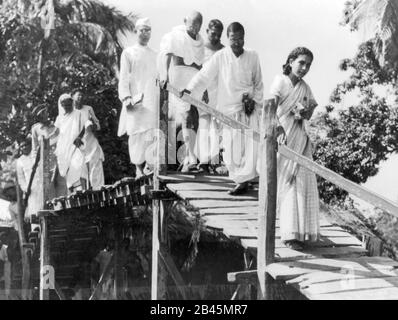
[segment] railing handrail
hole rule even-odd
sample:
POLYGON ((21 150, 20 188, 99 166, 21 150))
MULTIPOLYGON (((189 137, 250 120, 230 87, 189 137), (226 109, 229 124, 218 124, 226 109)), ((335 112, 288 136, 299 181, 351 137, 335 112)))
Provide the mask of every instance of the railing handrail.
MULTIPOLYGON (((337 173, 294 151, 284 145, 280 145, 278 149, 279 154, 297 163, 308 170, 320 176, 333 184, 367 202, 388 212, 393 215, 398 217, 398 204, 383 197, 374 192, 343 177, 337 173)), ((243 133, 252 136, 254 140, 260 142, 260 133, 247 125, 242 123, 206 104, 205 103, 194 98, 190 95, 185 93, 180 99, 192 105, 194 105, 202 111, 207 113, 227 125, 235 129, 239 129, 243 130, 243 133)), ((174 87, 168 83, 167 84, 165 89, 178 97, 180 92, 174 87)))

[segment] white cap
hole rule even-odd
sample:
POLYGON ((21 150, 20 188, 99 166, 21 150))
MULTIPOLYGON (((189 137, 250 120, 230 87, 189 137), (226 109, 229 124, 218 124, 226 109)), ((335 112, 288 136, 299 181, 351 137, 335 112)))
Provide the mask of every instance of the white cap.
POLYGON ((137 28, 141 26, 145 26, 151 28, 151 23, 149 19, 150 18, 141 18, 136 21, 135 26, 137 28))

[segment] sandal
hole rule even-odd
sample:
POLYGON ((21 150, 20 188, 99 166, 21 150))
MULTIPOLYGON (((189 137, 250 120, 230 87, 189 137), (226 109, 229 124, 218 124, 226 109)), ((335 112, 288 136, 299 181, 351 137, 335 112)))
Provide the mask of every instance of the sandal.
POLYGON ((284 241, 285 246, 293 250, 303 250, 304 248, 304 243, 301 242, 297 240, 287 240, 289 241, 284 241))
POLYGON ((181 170, 181 173, 187 173, 196 169, 197 169, 197 165, 195 164, 187 164, 183 165, 183 166, 181 170))

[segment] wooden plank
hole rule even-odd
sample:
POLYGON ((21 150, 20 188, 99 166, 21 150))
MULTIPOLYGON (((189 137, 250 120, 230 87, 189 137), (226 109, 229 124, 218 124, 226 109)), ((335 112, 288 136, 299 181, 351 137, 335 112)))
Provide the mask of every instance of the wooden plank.
POLYGON ((250 239, 257 239, 257 232, 247 228, 231 227, 226 226, 226 227, 223 228, 223 232, 227 237, 231 238, 250 239))
POLYGON ((223 184, 228 183, 232 183, 232 181, 229 177, 225 176, 203 175, 181 174, 175 174, 171 173, 166 176, 167 175, 159 175, 159 180, 164 183, 174 183, 172 184, 179 183, 196 182, 213 183, 221 183, 223 184))
POLYGON ((322 247, 343 246, 362 246, 362 242, 356 238, 350 235, 351 236, 343 237, 321 237, 319 241, 309 244, 308 247, 322 247))
MULTIPOLYGON (((320 242, 314 243, 307 247, 304 251, 308 252, 312 252, 312 250, 323 249, 328 247, 332 248, 333 247, 355 247, 362 248, 362 246, 358 246, 357 239, 351 237, 349 238, 333 238, 324 240, 320 242)), ((252 238, 241 238, 240 243, 244 248, 253 252, 256 252, 257 248, 257 239, 252 238)), ((276 239, 275 244, 277 248, 286 247, 280 239, 276 239)), ((243 231, 239 231, 239 234, 243 233, 243 231)))
POLYGON ((258 201, 246 201, 248 200, 242 201, 238 201, 220 200, 216 200, 212 199, 214 200, 190 200, 189 203, 193 206, 198 209, 220 208, 227 208, 238 207, 242 208, 249 207, 257 207, 258 205, 258 201))
POLYGON ((324 237, 331 238, 352 237, 356 239, 355 237, 346 231, 342 230, 333 229, 325 228, 321 228, 320 231, 321 236, 324 237))
MULTIPOLYGON (((322 283, 310 284, 306 282, 296 285, 306 297, 312 300, 398 300, 398 277, 371 278, 367 277, 362 277, 356 274, 350 275, 339 273, 322 273, 322 283)), ((310 275, 310 280, 312 275, 310 275)))
POLYGON ((242 226, 244 226, 248 223, 252 223, 253 225, 254 230, 257 223, 257 219, 250 218, 250 216, 241 215, 240 218, 233 219, 235 218, 233 217, 232 217, 228 219, 205 219, 204 221, 204 225, 209 228, 217 229, 222 230, 226 227, 230 227, 233 226, 237 228, 239 227, 239 223, 244 225, 242 226))
POLYGON ((308 259, 315 258, 315 257, 316 256, 311 253, 307 252, 303 252, 295 250, 285 247, 279 247, 275 248, 275 261, 280 261, 278 262, 287 261, 291 261, 304 259, 308 259))
POLYGON ((392 259, 376 257, 378 259, 372 259, 375 257, 359 257, 361 258, 338 259, 330 259, 322 258, 310 259, 286 262, 281 262, 272 264, 267 267, 267 272, 276 280, 288 280, 305 274, 322 271, 325 272, 342 272, 346 270, 365 277, 369 276, 370 278, 378 277, 395 276, 397 271, 398 263, 391 260, 392 259))
POLYGON ((250 200, 257 201, 258 197, 257 196, 257 192, 253 191, 247 193, 247 194, 239 196, 233 196, 224 191, 180 191, 179 190, 175 191, 176 195, 185 200, 227 200, 233 202, 247 201, 250 200))
POLYGON ((367 254, 367 250, 361 247, 355 246, 345 246, 343 247, 328 247, 312 248, 305 250, 303 250, 303 252, 314 255, 315 256, 327 258, 349 257, 362 256, 367 254))
MULTIPOLYGON (((394 276, 386 277, 377 277, 371 278, 374 272, 370 272, 367 276, 353 273, 349 274, 342 272, 317 272, 301 276, 286 283, 291 284, 310 300, 385 300, 398 299, 398 277, 394 276)), ((251 271, 237 272, 228 274, 228 281, 238 283, 255 283, 257 269, 251 271)))
MULTIPOLYGON (((257 235, 258 230, 257 215, 243 214, 239 215, 211 216, 205 216, 202 218, 206 227, 222 230, 225 228, 234 229, 246 229, 248 222, 251 226, 250 228, 255 230, 257 235)), ((339 227, 333 228, 321 228, 320 234, 325 237, 328 236, 332 238, 343 238, 345 239, 352 236, 339 227)), ((277 219, 275 228, 276 230, 276 236, 280 238, 279 233, 280 231, 279 222, 277 219)), ((244 234, 247 230, 240 230, 237 234, 244 234)))
POLYGON ((256 206, 244 207, 243 206, 239 207, 228 207, 214 208, 210 208, 202 209, 201 211, 204 215, 208 216, 227 215, 231 215, 229 216, 235 215, 235 216, 251 214, 255 215, 257 220, 258 210, 259 210, 257 204, 256 206))
POLYGON ((168 183, 166 186, 169 190, 174 192, 179 191, 201 191, 199 190, 206 191, 227 191, 235 186, 235 184, 231 182, 229 183, 224 182, 220 183, 215 183, 207 182, 195 183, 187 182, 185 183, 168 183))
POLYGON ((247 214, 241 213, 243 214, 229 215, 219 215, 203 216, 202 218, 205 223, 216 222, 223 223, 221 222, 229 223, 232 221, 248 221, 256 223, 257 221, 257 214, 247 214))
POLYGON ((184 300, 187 300, 187 297, 185 293, 185 284, 183 279, 172 258, 165 248, 162 246, 160 252, 159 250, 159 254, 169 273, 176 285, 178 290, 182 296, 184 300))

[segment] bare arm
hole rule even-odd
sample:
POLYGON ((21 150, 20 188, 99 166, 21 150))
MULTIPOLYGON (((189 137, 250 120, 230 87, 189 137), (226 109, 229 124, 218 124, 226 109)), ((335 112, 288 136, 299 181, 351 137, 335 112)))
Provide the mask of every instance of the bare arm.
POLYGON ((261 108, 263 100, 264 88, 262 78, 262 74, 260 62, 258 56, 257 54, 255 64, 253 75, 253 100, 255 101, 257 108, 261 108))
POLYGON ((173 55, 174 54, 169 53, 168 54, 162 55, 160 58, 160 81, 164 83, 169 81, 169 71, 173 55))
POLYGON ((122 102, 131 96, 129 82, 129 75, 131 71, 130 68, 130 63, 128 59, 128 55, 124 50, 121 56, 120 67, 119 85, 118 83, 118 86, 119 98, 122 102))
POLYGON ((99 120, 96 116, 94 111, 92 107, 90 107, 89 110, 89 112, 91 119, 96 127, 96 130, 101 130, 101 128, 99 120))
POLYGON ((22 165, 19 160, 16 163, 16 168, 18 183, 23 192, 26 192, 27 190, 27 184, 28 184, 26 179, 24 173, 22 165))

